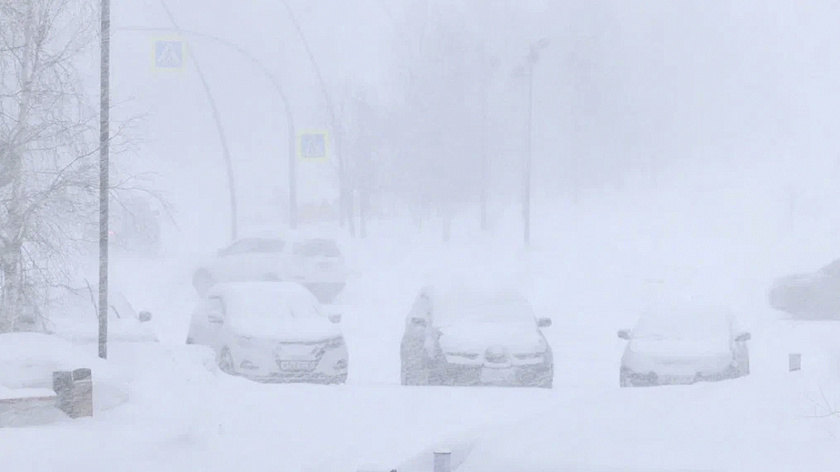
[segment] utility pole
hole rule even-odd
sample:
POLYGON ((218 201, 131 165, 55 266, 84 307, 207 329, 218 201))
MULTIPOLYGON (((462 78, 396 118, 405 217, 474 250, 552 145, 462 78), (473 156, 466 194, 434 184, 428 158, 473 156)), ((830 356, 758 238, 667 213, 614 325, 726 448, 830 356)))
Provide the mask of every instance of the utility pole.
POLYGON ((98 356, 103 359, 107 359, 108 313, 109 226, 109 148, 110 134, 109 125, 110 93, 109 86, 110 64, 110 0, 101 0, 101 41, 100 80, 101 84, 100 93, 100 159, 99 244, 99 292, 98 319, 99 323, 98 340, 98 356))
POLYGON ((539 51, 547 47, 549 43, 548 38, 543 38, 531 45, 529 54, 526 60, 526 71, 528 83, 527 126, 526 152, 524 157, 523 208, 524 240, 526 245, 530 245, 531 221, 532 165, 532 139, 533 117, 533 75, 534 65, 539 61, 539 51))

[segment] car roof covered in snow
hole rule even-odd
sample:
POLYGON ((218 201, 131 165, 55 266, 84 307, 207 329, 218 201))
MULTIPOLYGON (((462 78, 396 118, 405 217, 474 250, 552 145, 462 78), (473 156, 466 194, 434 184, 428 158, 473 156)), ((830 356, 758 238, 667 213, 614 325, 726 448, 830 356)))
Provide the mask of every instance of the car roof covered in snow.
POLYGON ((308 302, 317 303, 317 300, 311 292, 303 286, 299 284, 291 282, 269 281, 246 281, 242 282, 235 282, 221 283, 216 285, 208 291, 207 297, 238 298, 242 297, 264 299, 272 301, 281 300, 291 302, 308 302))

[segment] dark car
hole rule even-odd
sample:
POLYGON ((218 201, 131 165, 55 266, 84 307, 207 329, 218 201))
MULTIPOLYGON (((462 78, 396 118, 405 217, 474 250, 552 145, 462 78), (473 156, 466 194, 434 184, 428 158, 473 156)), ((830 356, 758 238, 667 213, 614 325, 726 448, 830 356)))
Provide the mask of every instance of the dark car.
POLYGON ((775 309, 803 319, 840 319, 840 259, 834 261, 813 273, 792 275, 781 278, 774 282, 769 292, 769 303, 775 309))
POLYGON ((551 387, 553 379, 553 353, 540 328, 551 326, 550 318, 536 319, 529 301, 516 294, 482 293, 455 288, 442 293, 428 286, 417 297, 407 318, 401 346, 401 380, 403 385, 491 385, 551 387))

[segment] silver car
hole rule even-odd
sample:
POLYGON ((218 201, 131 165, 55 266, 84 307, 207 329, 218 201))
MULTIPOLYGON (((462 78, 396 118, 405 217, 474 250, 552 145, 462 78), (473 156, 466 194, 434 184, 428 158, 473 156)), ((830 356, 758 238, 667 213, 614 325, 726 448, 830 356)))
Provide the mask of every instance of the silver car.
POLYGON ((675 311, 662 314, 643 315, 633 330, 619 330, 618 337, 628 341, 621 362, 620 387, 647 386, 670 384, 689 384, 700 381, 724 380, 748 375, 750 370, 747 342, 751 334, 740 329, 735 318, 729 315, 711 309, 707 311, 692 311, 687 314, 682 314, 675 311))
POLYGON ((220 369, 227 373, 261 381, 335 383, 345 383, 348 372, 348 353, 344 338, 338 326, 339 317, 324 314, 316 298, 305 288, 297 284, 282 282, 241 282, 215 285, 198 304, 192 315, 187 343, 210 346, 215 352, 220 369))
POLYGON ((540 329, 552 325, 549 318, 536 319, 529 301, 517 294, 485 293, 457 287, 440 290, 426 286, 417 297, 405 322, 405 330, 401 344, 401 381, 403 385, 491 385, 551 387, 553 380, 553 356, 551 348, 540 329))
POLYGON ((344 288, 347 278, 347 272, 343 255, 335 240, 324 238, 299 236, 287 238, 261 236, 238 239, 218 252, 216 256, 206 261, 194 271, 193 280, 194 289, 202 296, 216 283, 269 280, 299 283, 307 287, 323 303, 332 303, 344 288))

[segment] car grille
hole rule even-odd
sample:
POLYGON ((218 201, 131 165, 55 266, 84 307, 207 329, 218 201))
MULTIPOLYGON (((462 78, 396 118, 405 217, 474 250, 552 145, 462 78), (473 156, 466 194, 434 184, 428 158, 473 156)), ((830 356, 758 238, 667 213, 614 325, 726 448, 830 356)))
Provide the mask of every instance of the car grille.
POLYGON ((486 350, 485 354, 485 358, 486 362, 491 363, 502 364, 508 362, 508 355, 507 351, 503 348, 499 347, 491 347, 486 350))

